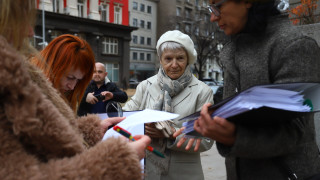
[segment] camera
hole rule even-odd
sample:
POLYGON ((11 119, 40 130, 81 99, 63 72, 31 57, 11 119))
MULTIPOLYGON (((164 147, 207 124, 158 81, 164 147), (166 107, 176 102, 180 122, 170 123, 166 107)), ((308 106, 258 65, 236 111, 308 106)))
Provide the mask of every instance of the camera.
POLYGON ((97 101, 101 101, 105 99, 105 96, 104 96, 100 94, 96 95, 93 95, 99 100, 97 101))

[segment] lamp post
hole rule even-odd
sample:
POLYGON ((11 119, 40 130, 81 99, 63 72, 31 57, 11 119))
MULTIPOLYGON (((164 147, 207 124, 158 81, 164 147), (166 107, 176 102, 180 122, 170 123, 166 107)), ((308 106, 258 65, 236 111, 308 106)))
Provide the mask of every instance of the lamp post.
POLYGON ((44 49, 46 43, 45 42, 45 17, 44 4, 44 0, 42 0, 42 48, 44 49))

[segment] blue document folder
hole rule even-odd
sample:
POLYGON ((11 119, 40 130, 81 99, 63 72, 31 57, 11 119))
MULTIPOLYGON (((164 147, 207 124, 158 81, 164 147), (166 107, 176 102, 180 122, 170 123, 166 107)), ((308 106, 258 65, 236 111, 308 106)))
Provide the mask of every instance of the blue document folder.
MULTIPOLYGON (((294 118, 305 115, 309 113, 315 112, 320 110, 320 83, 288 83, 286 84, 274 84, 254 86, 240 93, 228 98, 217 104, 212 105, 209 109, 209 112, 212 112, 212 117, 219 116, 237 124, 243 124, 249 126, 261 126, 270 125, 270 124, 288 121, 294 118)), ((184 121, 183 126, 186 126, 185 133, 191 135, 199 135, 193 128, 194 121, 200 116, 200 112, 197 112, 179 120, 184 121)))

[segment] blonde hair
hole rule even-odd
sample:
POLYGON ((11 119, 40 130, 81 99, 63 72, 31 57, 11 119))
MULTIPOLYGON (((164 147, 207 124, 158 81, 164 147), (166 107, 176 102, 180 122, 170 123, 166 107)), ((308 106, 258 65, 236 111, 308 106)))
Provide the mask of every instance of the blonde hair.
POLYGON ((15 48, 19 49, 22 45, 24 40, 27 36, 27 34, 29 30, 29 26, 33 27, 35 20, 36 9, 35 8, 35 0, 0 0, 0 35, 6 38, 8 42, 10 42, 15 48))

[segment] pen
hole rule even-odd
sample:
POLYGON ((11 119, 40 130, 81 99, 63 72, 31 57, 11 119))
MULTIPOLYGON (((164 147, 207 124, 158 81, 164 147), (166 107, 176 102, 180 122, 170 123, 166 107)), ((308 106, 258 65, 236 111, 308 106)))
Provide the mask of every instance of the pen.
MULTIPOLYGON (((135 141, 135 140, 131 134, 131 133, 127 131, 119 126, 114 126, 113 129, 117 132, 126 137, 130 140, 135 141)), ((166 157, 161 153, 152 147, 151 146, 147 146, 146 149, 158 156, 164 158, 166 157)))

